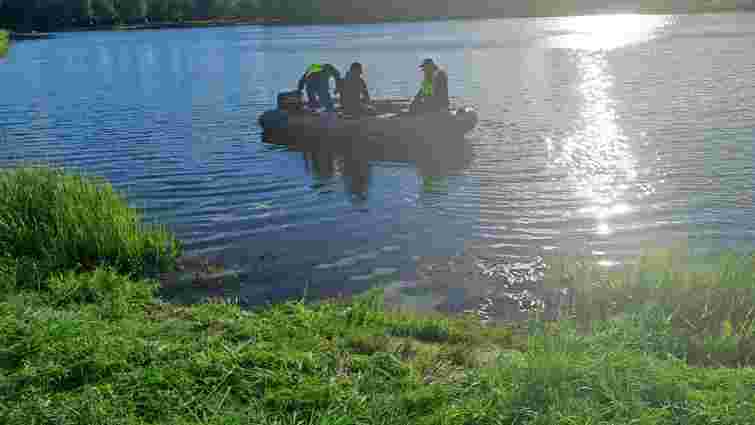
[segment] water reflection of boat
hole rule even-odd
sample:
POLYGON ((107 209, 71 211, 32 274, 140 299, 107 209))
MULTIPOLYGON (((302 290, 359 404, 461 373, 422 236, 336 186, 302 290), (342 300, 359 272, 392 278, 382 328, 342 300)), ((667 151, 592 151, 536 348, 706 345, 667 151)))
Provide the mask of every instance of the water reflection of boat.
POLYGON ((314 144, 310 141, 302 144, 301 139, 263 132, 262 142, 287 147, 289 151, 302 152, 307 170, 318 181, 318 185, 325 185, 336 176, 342 177, 347 191, 357 199, 366 199, 370 180, 372 162, 397 162, 410 163, 416 166, 418 174, 422 177, 424 183, 428 177, 439 178, 458 172, 468 166, 472 158, 472 149, 469 142, 465 138, 455 139, 435 140, 437 146, 421 148, 422 143, 396 143, 385 146, 363 140, 355 140, 350 143, 330 143, 327 139, 314 144))
POLYGON ((463 137, 450 137, 438 138, 432 141, 418 140, 401 140, 383 144, 376 140, 365 138, 355 138, 348 140, 321 138, 317 140, 304 140, 299 137, 291 137, 280 133, 264 131, 262 139, 264 143, 286 146, 291 151, 305 152, 313 156, 335 155, 352 162, 388 161, 393 162, 407 162, 414 163, 424 174, 441 175, 453 173, 462 169, 468 165, 472 158, 472 149, 468 140, 463 137))
POLYGON ((356 198, 353 200, 363 200, 367 198, 368 189, 370 178, 370 165, 369 161, 359 158, 345 157, 335 152, 326 150, 314 151, 302 151, 305 167, 307 171, 316 181, 315 186, 319 188, 331 185, 335 177, 342 177, 346 191, 356 198))

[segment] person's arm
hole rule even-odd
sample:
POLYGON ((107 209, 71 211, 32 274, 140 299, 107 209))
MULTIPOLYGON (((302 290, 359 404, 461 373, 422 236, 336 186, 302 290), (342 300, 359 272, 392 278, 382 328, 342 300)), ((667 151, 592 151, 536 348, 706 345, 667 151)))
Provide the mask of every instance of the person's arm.
POLYGON ((308 75, 309 74, 305 72, 300 79, 298 83, 298 91, 301 92, 303 91, 304 87, 308 75))
POLYGON ((362 94, 364 98, 365 103, 370 103, 370 97, 368 89, 365 81, 362 78, 361 82, 362 88, 362 94))
POLYGON ((343 81, 340 73, 336 67, 330 64, 326 64, 323 66, 323 70, 325 78, 328 79, 328 85, 331 77, 335 80, 335 93, 340 94, 343 86, 343 81))
POLYGON ((337 68, 331 66, 333 75, 336 80, 341 80, 342 78, 341 74, 340 73, 337 68))
POLYGON ((335 92, 341 96, 343 96, 345 83, 345 80, 339 79, 335 79, 336 83, 335 92))
POLYGON ((434 82, 434 97, 436 97, 437 102, 438 106, 448 107, 450 105, 448 91, 448 81, 446 72, 441 72, 436 78, 434 82))
POLYGON ((414 97, 411 103, 411 105, 415 105, 419 103, 422 99, 423 97, 422 93, 422 89, 421 86, 417 93, 414 97))
POLYGON ((332 74, 327 76, 328 80, 328 86, 330 85, 329 80, 332 75, 335 81, 335 94, 337 94, 341 96, 343 95, 344 85, 345 80, 336 77, 336 76, 332 74))

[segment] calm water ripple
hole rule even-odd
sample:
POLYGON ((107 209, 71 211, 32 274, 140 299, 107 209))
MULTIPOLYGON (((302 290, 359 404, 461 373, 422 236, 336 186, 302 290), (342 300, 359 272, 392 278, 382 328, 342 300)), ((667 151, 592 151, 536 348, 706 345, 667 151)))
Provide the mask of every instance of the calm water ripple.
POLYGON ((212 256, 242 276, 241 298, 253 304, 300 295, 306 283, 313 297, 360 291, 377 282, 393 282, 399 300, 453 311, 470 307, 486 318, 528 303, 529 292, 510 292, 537 278, 548 255, 593 254, 614 265, 648 245, 686 245, 691 249, 717 250, 727 247, 751 247, 755 233, 752 196, 755 131, 755 14, 742 13, 704 16, 647 16, 631 15, 374 25, 291 27, 247 27, 133 32, 64 33, 55 39, 15 44, 0 66, 0 165, 40 160, 107 177, 152 221, 164 222, 184 240, 190 253, 212 256), (359 151, 349 156, 327 151, 305 153, 263 141, 255 119, 273 105, 277 91, 292 89, 309 62, 329 61, 344 69, 354 59, 364 63, 372 96, 405 98, 414 94, 420 77, 416 64, 431 55, 449 70, 450 93, 456 104, 477 107, 480 125, 463 141, 452 141, 407 159, 359 151), (408 296, 424 285, 428 296, 408 296), (476 266, 469 258, 488 258, 476 266))

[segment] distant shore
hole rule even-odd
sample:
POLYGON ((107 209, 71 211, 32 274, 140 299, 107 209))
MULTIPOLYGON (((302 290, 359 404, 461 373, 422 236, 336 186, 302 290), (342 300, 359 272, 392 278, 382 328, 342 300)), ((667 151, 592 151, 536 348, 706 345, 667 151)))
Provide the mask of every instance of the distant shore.
MULTIPOLYGON (((341 19, 303 19, 254 17, 252 18, 222 18, 198 20, 170 21, 122 24, 108 24, 85 26, 75 26, 59 28, 45 32, 36 32, 41 36, 37 38, 49 38, 54 37, 54 32, 121 31, 176 29, 243 26, 255 25, 262 26, 311 25, 337 25, 360 24, 373 24, 407 22, 419 22, 445 20, 458 20, 487 19, 483 17, 403 17, 376 19, 355 19, 351 18, 341 19)), ((17 32, 11 34, 18 34, 24 36, 35 34, 34 32, 17 32)), ((487 17, 492 19, 505 18, 502 16, 496 17, 487 17)))
POLYGON ((100 25, 88 27, 74 27, 65 29, 62 31, 83 31, 120 30, 149 30, 164 29, 187 28, 217 27, 224 26, 255 25, 266 25, 281 24, 283 20, 272 18, 264 18, 256 17, 254 18, 220 18, 200 20, 169 21, 159 22, 149 22, 137 24, 100 25))
POLYGON ((690 15, 747 12, 755 12, 755 5, 751 7, 724 7, 693 10, 653 9, 639 10, 607 9, 601 10, 581 11, 568 14, 558 13, 526 14, 493 14, 486 16, 473 15, 435 16, 370 16, 296 18, 286 17, 226 17, 172 21, 149 22, 139 23, 103 24, 87 26, 74 26, 51 29, 47 32, 21 31, 11 33, 11 39, 33 39, 52 38, 54 32, 115 31, 174 29, 239 26, 257 25, 262 26, 311 25, 344 25, 398 23, 407 22, 427 22, 445 20, 478 20, 516 18, 533 18, 579 16, 586 16, 606 14, 636 14, 645 15, 686 14, 690 15))
POLYGON ((33 31, 34 32, 11 32, 9 36, 10 40, 34 40, 54 38, 54 35, 50 33, 46 33, 33 31))

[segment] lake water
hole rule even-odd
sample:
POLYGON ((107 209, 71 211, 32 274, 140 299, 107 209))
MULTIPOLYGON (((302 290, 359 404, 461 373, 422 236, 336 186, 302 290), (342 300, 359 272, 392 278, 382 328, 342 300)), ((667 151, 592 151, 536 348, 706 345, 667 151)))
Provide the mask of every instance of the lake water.
MULTIPOLYGON (((16 43, 0 65, 0 165, 38 159, 107 177, 153 220, 165 223, 185 242, 189 253, 209 256, 241 274, 240 299, 252 304, 301 296, 306 286, 309 296, 328 296, 364 289, 377 281, 410 283, 427 278, 426 271, 453 258, 473 263, 483 258, 508 270, 536 271, 546 256, 586 254, 600 257, 606 266, 621 262, 647 246, 681 246, 712 252, 728 247, 751 247, 755 234, 752 194, 755 129, 755 13, 701 16, 649 16, 629 15, 343 26, 245 27, 158 31, 65 33, 52 40, 16 43), (450 92, 455 104, 475 106, 481 118, 478 127, 448 153, 430 151, 418 162, 344 158, 333 152, 302 153, 262 141, 256 117, 274 105, 276 92, 293 88, 308 63, 326 61, 345 69, 354 59, 363 62, 372 97, 409 97, 415 93, 421 77, 417 64, 431 56, 448 71, 450 92)), ((437 283, 437 298, 458 306, 479 304, 505 276, 493 282, 437 283)))

